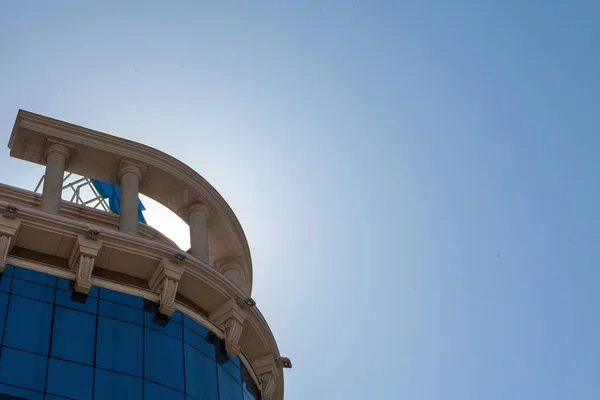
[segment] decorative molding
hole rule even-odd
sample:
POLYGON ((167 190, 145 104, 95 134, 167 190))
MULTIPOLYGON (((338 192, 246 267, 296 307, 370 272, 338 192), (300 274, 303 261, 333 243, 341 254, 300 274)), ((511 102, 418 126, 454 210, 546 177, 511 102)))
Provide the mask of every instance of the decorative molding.
POLYGON ((46 163, 49 155, 53 153, 58 153, 62 154, 65 159, 65 167, 68 163, 70 158, 71 153, 73 152, 74 146, 70 144, 52 139, 48 139, 45 146, 43 156, 43 160, 44 164, 46 163))
POLYGON ((223 249, 223 257, 243 256, 249 284, 252 285, 252 261, 247 240, 239 221, 227 203, 214 187, 195 171, 185 164, 171 156, 145 145, 19 109, 9 142, 10 153, 12 157, 43 164, 43 149, 27 147, 27 141, 46 139, 58 140, 75 144, 78 154, 77 160, 68 171, 74 173, 104 180, 118 185, 116 159, 124 159, 147 166, 153 177, 160 176, 178 187, 177 193, 165 193, 163 185, 141 185, 141 192, 159 202, 185 219, 185 212, 190 199, 202 199, 214 212, 214 227, 228 233, 226 238, 211 236, 211 240, 219 240, 223 249), (107 165, 89 165, 85 157, 86 152, 93 152, 97 155, 101 153, 106 154, 107 165), (111 168, 111 176, 103 175, 107 168, 111 168))
POLYGON ((240 352, 239 342, 243 329, 244 322, 248 315, 233 299, 229 299, 210 314, 210 320, 212 321, 226 333, 224 338, 226 350, 231 356, 237 356, 240 352))
POLYGON ((276 380, 278 376, 278 369, 273 354, 268 354, 251 360, 252 365, 258 377, 261 389, 262 399, 265 400, 270 400, 276 388, 276 380))
MULTIPOLYGON (((13 206, 18 207, 18 217, 21 221, 22 228, 28 227, 27 232, 40 231, 74 241, 79 234, 83 234, 91 228, 98 231, 103 242, 102 251, 120 250, 129 252, 132 256, 155 260, 156 264, 163 258, 170 258, 181 249, 139 236, 127 234, 105 225, 94 225, 92 220, 87 221, 77 216, 79 208, 69 204, 72 214, 51 215, 40 211, 35 201, 40 197, 32 192, 26 193, 19 189, 4 186, 0 184, 0 207, 13 206)), ((182 279, 191 282, 200 282, 208 287, 211 294, 211 302, 216 298, 223 298, 218 302, 224 302, 228 298, 238 300, 247 296, 242 290, 223 277, 219 271, 192 257, 188 257, 180 263, 186 268, 182 279)), ((258 307, 252 307, 246 310, 248 315, 244 322, 244 330, 253 332, 251 341, 242 347, 241 357, 247 354, 250 360, 258 354, 270 353, 279 354, 278 347, 272 332, 258 307)), ((142 297, 154 302, 160 302, 160 294, 150 291, 149 287, 139 287, 93 276, 91 280, 93 286, 103 287, 142 297)), ((52 265, 9 255, 7 263, 73 280, 76 273, 52 265)), ((204 324, 224 340, 224 326, 218 327, 211 318, 211 323, 204 324)), ((84 209, 85 215, 93 216, 95 220, 101 220, 107 214, 98 210, 84 209)), ((28 249, 28 243, 34 240, 34 236, 21 237, 18 245, 28 249)), ((194 310, 177 302, 177 307, 189 316, 194 310)), ((278 387, 274 396, 279 396, 281 376, 277 375, 278 387)), ((206 309, 211 310, 203 300, 195 303, 206 309)), ((260 379, 257 373, 253 375, 259 385, 260 379)), ((182 291, 180 285, 177 291, 182 291)), ((20 231, 19 238, 24 231, 20 231)))
POLYGON ((200 212, 204 214, 207 220, 209 219, 212 213, 212 211, 211 207, 201 201, 195 201, 190 204, 187 208, 186 212, 185 213, 186 221, 189 221, 190 214, 197 212, 200 212))
POLYGON ((147 171, 147 167, 138 163, 133 162, 125 159, 122 159, 119 164, 118 171, 118 180, 120 183, 122 176, 128 173, 132 173, 136 175, 138 179, 138 182, 141 182, 143 177, 147 171))
POLYGON ((91 239, 82 235, 78 235, 76 242, 69 259, 69 268, 75 272, 75 284, 74 289, 78 292, 88 294, 92 286, 91 278, 95 260, 102 246, 102 241, 97 239, 91 239))
MULTIPOLYGON (((62 199, 60 209, 61 216, 78 220, 80 222, 106 227, 111 229, 118 230, 120 215, 74 203, 62 199)), ((0 183, 0 204, 16 204, 23 205, 27 207, 39 207, 41 200, 41 195, 36 193, 0 183)), ((167 246, 178 249, 178 246, 170 239, 160 232, 146 224, 139 224, 139 229, 138 233, 143 237, 148 239, 155 240, 167 246)))
POLYGON ((214 262, 215 268, 228 279, 241 288, 245 293, 250 294, 251 288, 248 278, 246 274, 246 270, 243 265, 243 261, 242 257, 237 257, 223 260, 218 260, 214 262), (237 282, 226 274, 231 270, 239 272, 239 276, 240 282, 237 282))
POLYGON ((179 282, 185 270, 185 266, 176 263, 166 258, 163 258, 155 271, 149 281, 149 286, 152 291, 159 293, 159 312, 168 316, 172 316, 176 310, 175 299, 177 293, 179 282))
POLYGON ((21 220, 17 218, 7 217, 0 215, 0 273, 4 272, 7 262, 7 258, 8 254, 11 250, 14 245, 21 223, 21 220))

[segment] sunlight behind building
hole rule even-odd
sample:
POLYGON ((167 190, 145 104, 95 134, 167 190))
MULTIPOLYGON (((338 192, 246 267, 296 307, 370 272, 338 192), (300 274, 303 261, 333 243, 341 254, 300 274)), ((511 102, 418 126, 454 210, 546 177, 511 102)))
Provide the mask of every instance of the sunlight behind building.
POLYGON ((187 251, 190 247, 189 227, 180 217, 163 205, 154 200, 140 194, 140 198, 146 209, 143 213, 148 225, 156 229, 173 241, 183 250, 187 251))

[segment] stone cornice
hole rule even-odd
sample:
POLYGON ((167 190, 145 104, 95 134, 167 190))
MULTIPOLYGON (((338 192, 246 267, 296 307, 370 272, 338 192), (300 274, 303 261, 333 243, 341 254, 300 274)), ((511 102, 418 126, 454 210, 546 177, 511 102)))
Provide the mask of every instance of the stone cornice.
MULTIPOLYGON (((113 251, 119 251, 130 254, 140 260, 145 260, 155 266, 162 260, 180 252, 180 249, 138 236, 124 233, 117 230, 87 223, 77 219, 51 214, 19 204, 9 203, 2 201, 0 196, 0 207, 13 206, 17 207, 22 231, 25 227, 31 236, 31 229, 47 234, 52 234, 58 237, 69 238, 75 243, 79 235, 85 234, 89 229, 97 230, 102 240, 102 249, 113 251)), ((186 259, 181 262, 184 269, 181 280, 185 283, 190 281, 201 283, 211 290, 211 299, 215 296, 219 296, 224 300, 231 299, 238 301, 246 296, 244 292, 211 266, 197 259, 191 255, 187 255, 186 259)), ((247 311, 245 333, 250 326, 260 340, 252 346, 264 348, 264 353, 270 353, 279 356, 277 344, 267 323, 257 307, 251 307, 247 311)), ((242 336, 241 347, 242 353, 248 353, 250 349, 245 349, 243 345, 244 341, 242 336)), ((152 294, 149 286, 138 289, 152 294)), ((148 271, 147 279, 150 279, 154 269, 148 271)), ((200 308, 211 309, 204 304, 198 304, 200 308)), ((23 243, 27 242, 26 238, 19 237, 23 243)), ((33 244, 38 242, 35 238, 31 238, 33 244)), ((68 249, 67 260, 72 249, 68 249)), ((96 209, 90 211, 102 213, 96 209)), ((6 260, 11 260, 10 253, 6 260)), ((92 276, 92 284, 95 282, 92 276)), ((121 271, 127 274, 128 271, 121 271)))
MULTIPOLYGON (((30 133, 36 132, 46 137, 72 144, 77 148, 89 148, 96 155, 100 152, 106 152, 147 166, 156 168, 177 180, 195 194, 187 193, 185 188, 181 199, 174 200, 160 196, 161 191, 141 185, 140 192, 149 196, 172 210, 184 218, 188 204, 196 200, 200 200, 206 202, 216 214, 222 216, 218 223, 226 225, 223 229, 230 229, 237 239, 237 244, 241 250, 241 254, 228 254, 229 257, 241 256, 247 271, 246 275, 252 285, 252 264, 249 247, 243 230, 232 209, 212 185, 196 172, 180 161, 160 151, 147 146, 124 139, 22 110, 20 109, 9 142, 11 156, 24 159, 33 162, 40 162, 40 157, 35 155, 35 146, 31 147, 26 150, 19 143, 19 137, 22 130, 30 133)), ((116 177, 97 177, 90 173, 85 173, 86 176, 103 180, 117 185, 116 177)), ((75 168, 72 172, 81 173, 75 168)), ((90 167, 86 166, 81 169, 90 167)))
MULTIPOLYGON (((76 219, 94 225, 103 226, 112 229, 118 229, 119 225, 119 216, 120 215, 62 200, 60 208, 60 214, 68 218, 76 219)), ((7 204, 13 204, 36 209, 40 207, 41 199, 41 195, 33 192, 0 183, 0 202, 7 204)), ((155 229, 145 224, 139 224, 139 234, 144 237, 153 240, 171 247, 178 247, 174 242, 155 229)))

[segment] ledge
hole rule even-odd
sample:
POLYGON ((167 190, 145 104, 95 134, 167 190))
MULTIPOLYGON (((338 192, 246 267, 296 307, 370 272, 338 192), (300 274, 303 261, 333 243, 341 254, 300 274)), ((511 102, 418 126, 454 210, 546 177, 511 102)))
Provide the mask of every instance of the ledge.
MULTIPOLYGON (((98 224, 93 221, 103 221, 107 213, 102 211, 88 208, 84 211, 77 205, 72 204, 66 205, 61 215, 49 214, 30 205, 39 203, 39 196, 2 185, 0 189, 0 207, 13 206, 18 209, 17 214, 21 224, 13 247, 6 260, 15 265, 70 279, 74 279, 75 273, 67 268, 69 257, 75 247, 78 235, 84 235, 90 228, 98 231, 103 244, 95 260, 97 267, 107 272, 92 275, 91 284, 104 287, 157 301, 159 296, 149 289, 148 281, 162 260, 182 251, 177 247, 138 235, 131 235, 119 231, 109 223, 98 224)), ((188 254, 181 264, 184 268, 178 291, 187 304, 176 301, 175 307, 211 330, 220 338, 225 338, 225 333, 197 310, 205 310, 209 315, 232 298, 236 302, 246 297, 244 292, 211 266, 188 254)), ((240 356, 256 379, 253 361, 269 354, 279 358, 279 351, 271 330, 257 307, 247 309, 248 314, 239 342, 241 349, 240 356)), ((279 368, 274 399, 283 400, 283 371, 279 368)))
POLYGON ((118 185, 117 179, 119 163, 124 159, 148 167, 143 180, 140 184, 140 192, 164 205, 185 220, 185 213, 190 203, 200 201, 210 206, 215 215, 210 219, 209 230, 210 263, 214 264, 221 260, 240 259, 247 280, 242 283, 242 289, 250 296, 252 287, 252 264, 248 244, 242 228, 237 218, 225 200, 204 178, 183 163, 168 155, 150 147, 124 139, 22 110, 17 115, 9 143, 10 156, 39 164, 44 164, 43 153, 47 140, 57 140, 74 147, 66 170, 79 175, 118 185))

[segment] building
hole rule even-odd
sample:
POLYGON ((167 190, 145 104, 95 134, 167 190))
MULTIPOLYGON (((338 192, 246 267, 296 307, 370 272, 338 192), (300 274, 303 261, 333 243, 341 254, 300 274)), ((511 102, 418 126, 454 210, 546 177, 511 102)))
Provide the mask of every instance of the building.
POLYGON ((273 335, 252 297, 252 263, 246 238, 237 218, 220 194, 200 175, 176 159, 151 147, 25 111, 19 111, 8 145, 12 157, 46 166, 42 194, 0 184, 0 399, 125 399, 238 400, 283 400, 283 367, 292 367, 288 358, 281 357, 273 335), (65 171, 120 187, 119 214, 60 199, 65 171), (185 252, 158 231, 139 221, 139 192, 167 206, 189 224, 191 249, 185 252))

